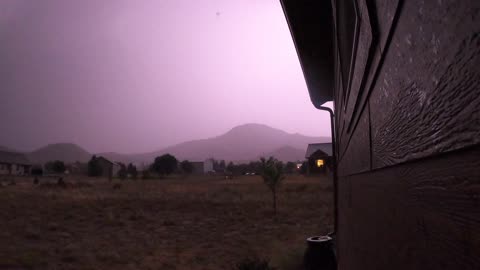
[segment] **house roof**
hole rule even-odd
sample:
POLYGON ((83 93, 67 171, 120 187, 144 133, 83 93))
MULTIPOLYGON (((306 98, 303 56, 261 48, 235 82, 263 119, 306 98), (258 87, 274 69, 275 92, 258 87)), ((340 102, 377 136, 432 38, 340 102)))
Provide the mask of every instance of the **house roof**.
POLYGON ((332 156, 332 144, 330 143, 316 143, 314 144, 309 144, 307 148, 307 150, 305 156, 307 159, 312 155, 319 150, 323 152, 329 156, 332 156))
POLYGON ((202 164, 203 166, 204 162, 202 161, 190 161, 191 164, 202 164))
POLYGON ((16 164, 23 165, 31 165, 31 163, 26 156, 27 155, 21 154, 23 153, 4 151, 0 151, 0 163, 16 164))
POLYGON ((97 158, 100 158, 114 165, 116 165, 120 166, 120 164, 118 164, 118 163, 106 158, 102 156, 98 156, 97 158))
POLYGON ((310 96, 313 105, 318 108, 325 102, 333 100, 334 76, 334 53, 333 15, 331 1, 321 0, 316 1, 306 0, 281 0, 282 5, 296 49, 310 96))

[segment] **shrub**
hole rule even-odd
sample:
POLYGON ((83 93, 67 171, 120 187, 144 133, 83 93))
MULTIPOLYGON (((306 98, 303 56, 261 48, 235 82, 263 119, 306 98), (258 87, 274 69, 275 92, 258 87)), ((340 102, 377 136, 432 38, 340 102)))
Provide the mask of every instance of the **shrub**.
POLYGON ((31 170, 31 174, 34 176, 42 176, 43 174, 43 170, 41 166, 33 166, 31 170))
POLYGON ((152 169, 160 175, 168 175, 172 173, 176 170, 178 161, 175 157, 169 154, 166 154, 155 158, 154 162, 152 165, 152 169))
POLYGON ((127 174, 131 176, 134 180, 135 178, 136 180, 138 173, 136 166, 135 166, 131 163, 129 163, 127 167, 127 174))
POLYGON ((64 173, 66 169, 65 163, 59 160, 54 160, 56 161, 51 161, 46 163, 45 166, 46 171, 55 173, 60 174, 64 173))
POLYGON ((287 174, 291 174, 295 173, 296 169, 296 164, 292 162, 287 162, 285 166, 285 171, 287 174))
POLYGON ((118 163, 120 166, 121 167, 119 171, 118 172, 118 176, 121 180, 125 180, 127 177, 127 167, 122 163, 118 163))
POLYGON ((308 163, 307 162, 303 162, 300 168, 300 174, 305 175, 307 172, 308 163))
POLYGON ((180 163, 180 167, 183 173, 184 172, 186 174, 190 174, 192 173, 194 168, 192 163, 190 161, 186 160, 185 160, 180 163))
POLYGON ((285 178, 283 170, 283 163, 279 161, 272 157, 266 159, 262 157, 261 160, 260 171, 261 169, 261 175, 264 181, 265 185, 269 188, 272 193, 272 197, 274 214, 275 216, 277 212, 277 193, 278 189, 285 178))

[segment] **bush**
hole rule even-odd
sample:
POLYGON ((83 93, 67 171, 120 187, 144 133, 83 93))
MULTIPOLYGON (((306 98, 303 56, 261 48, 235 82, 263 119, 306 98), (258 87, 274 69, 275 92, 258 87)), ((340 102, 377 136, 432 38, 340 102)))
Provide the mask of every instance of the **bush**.
POLYGON ((41 176, 43 175, 43 171, 42 167, 38 166, 33 166, 31 170, 31 174, 34 176, 41 176))
POLYGON ((193 172, 194 168, 192 163, 187 160, 185 160, 180 163, 180 167, 183 173, 184 172, 186 174, 191 174, 193 172))
POLYGON ((263 179, 266 186, 271 190, 272 194, 274 214, 276 217, 277 209, 277 192, 279 187, 285 178, 283 168, 283 162, 279 161, 272 157, 266 159, 262 157, 261 160, 261 175, 263 179))
POLYGON ((292 162, 287 162, 284 169, 286 174, 292 174, 296 172, 296 164, 292 162))
POLYGON ((127 167, 122 163, 118 163, 120 166, 121 167, 119 171, 118 172, 118 176, 121 180, 125 180, 127 177, 127 167))
POLYGON ((53 173, 61 174, 65 172, 66 168, 65 163, 59 160, 54 160, 56 161, 51 161, 46 163, 45 166, 46 171, 53 173))
POLYGON ((303 162, 300 168, 300 174, 305 175, 307 172, 308 163, 307 162, 303 162))
POLYGON ((133 178, 131 179, 136 179, 138 174, 136 166, 135 166, 131 163, 129 163, 127 169, 127 174, 131 176, 133 178))
POLYGON ((160 175, 168 175, 174 172, 177 168, 178 161, 175 157, 169 154, 166 154, 155 158, 154 162, 152 165, 152 170, 156 172, 160 175))

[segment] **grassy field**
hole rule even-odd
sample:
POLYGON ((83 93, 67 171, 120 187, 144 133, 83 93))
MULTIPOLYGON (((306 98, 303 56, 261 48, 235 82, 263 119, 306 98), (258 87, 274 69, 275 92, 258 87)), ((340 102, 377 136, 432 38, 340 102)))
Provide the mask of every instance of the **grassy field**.
POLYGON ((332 186, 328 179, 293 176, 287 178, 279 193, 279 212, 274 219, 270 193, 258 176, 246 176, 228 180, 211 178, 160 180, 113 181, 99 180, 94 181, 70 178, 66 188, 46 184, 34 186, 31 179, 18 181, 16 185, 0 187, 0 269, 18 270, 25 269, 233 269, 233 265, 245 258, 255 256, 269 259, 271 263, 279 269, 293 269, 301 262, 306 236, 328 233, 332 228, 332 186))

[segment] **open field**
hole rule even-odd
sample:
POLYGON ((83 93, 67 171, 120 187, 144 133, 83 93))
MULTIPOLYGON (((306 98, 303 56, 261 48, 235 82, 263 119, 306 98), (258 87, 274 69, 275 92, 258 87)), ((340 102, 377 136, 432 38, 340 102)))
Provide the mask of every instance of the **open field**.
POLYGON ((270 193, 258 176, 248 176, 227 180, 211 178, 192 179, 119 181, 67 179, 67 188, 46 185, 34 186, 31 180, 17 181, 17 185, 0 187, 0 269, 18 270, 23 269, 232 269, 233 264, 244 258, 255 255, 267 258, 280 269, 288 269, 300 260, 305 246, 304 241, 307 236, 328 233, 332 228, 332 188, 329 179, 294 176, 288 177, 279 193, 279 211, 276 220, 273 216, 270 193))

